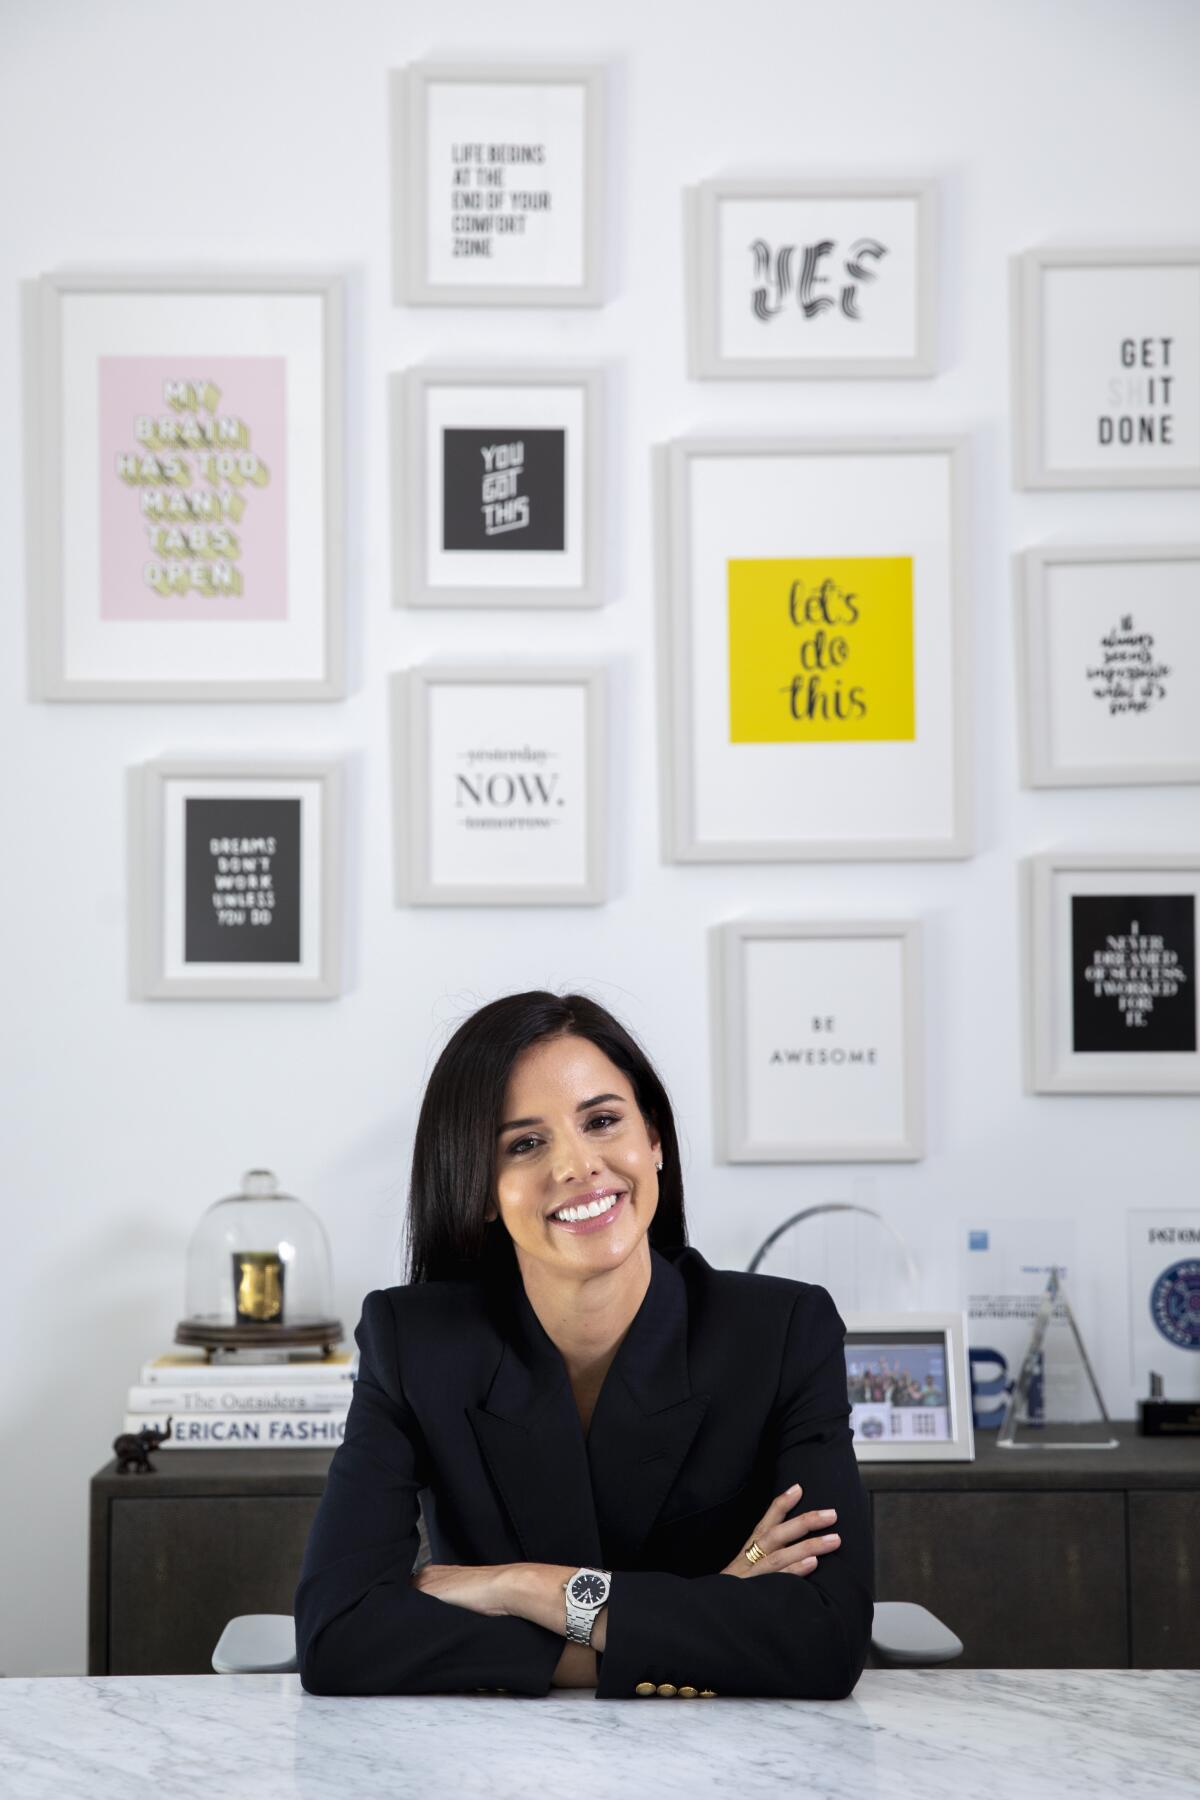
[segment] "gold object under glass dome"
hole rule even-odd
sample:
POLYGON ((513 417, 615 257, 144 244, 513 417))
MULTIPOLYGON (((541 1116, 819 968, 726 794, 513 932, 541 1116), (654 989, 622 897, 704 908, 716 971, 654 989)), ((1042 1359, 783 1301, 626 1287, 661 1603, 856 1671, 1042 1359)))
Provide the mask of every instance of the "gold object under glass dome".
POLYGON ((280 1193, 273 1172, 253 1169, 243 1176, 242 1191, 214 1203, 201 1218, 187 1250, 185 1303, 187 1316, 176 1325, 175 1342, 208 1350, 320 1346, 326 1356, 344 1337, 341 1322, 332 1318, 331 1265, 327 1236, 317 1216, 297 1198, 280 1193))

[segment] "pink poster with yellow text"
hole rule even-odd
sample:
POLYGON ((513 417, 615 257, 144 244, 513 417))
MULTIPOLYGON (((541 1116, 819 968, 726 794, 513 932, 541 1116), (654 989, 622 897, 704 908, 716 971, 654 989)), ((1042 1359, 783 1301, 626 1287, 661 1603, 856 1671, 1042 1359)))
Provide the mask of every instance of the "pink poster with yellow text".
POLYGON ((100 494, 100 615, 106 620, 271 621, 288 617, 285 467, 286 429, 285 359, 281 356, 187 357, 102 356, 99 360, 100 494))

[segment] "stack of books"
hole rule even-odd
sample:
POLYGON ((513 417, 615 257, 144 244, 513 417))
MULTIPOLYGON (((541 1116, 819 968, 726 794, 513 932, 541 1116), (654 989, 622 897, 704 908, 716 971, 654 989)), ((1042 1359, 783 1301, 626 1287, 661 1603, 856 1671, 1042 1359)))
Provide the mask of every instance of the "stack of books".
POLYGON ((124 1431, 135 1433, 148 1426, 162 1430, 171 1417, 171 1432, 156 1456, 175 1448, 335 1448, 343 1439, 357 1365, 357 1351, 336 1351, 327 1356, 299 1351, 223 1351, 210 1363, 201 1350, 182 1350, 158 1356, 142 1366, 140 1383, 128 1389, 124 1431))

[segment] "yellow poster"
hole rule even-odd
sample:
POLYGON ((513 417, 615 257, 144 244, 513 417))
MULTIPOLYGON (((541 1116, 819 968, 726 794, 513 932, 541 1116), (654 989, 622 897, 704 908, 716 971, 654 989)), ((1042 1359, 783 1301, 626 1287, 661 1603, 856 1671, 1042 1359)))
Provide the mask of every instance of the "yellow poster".
POLYGON ((791 559, 731 559, 728 564, 728 610, 730 741, 736 743, 914 740, 915 730, 912 562, 911 556, 791 559))

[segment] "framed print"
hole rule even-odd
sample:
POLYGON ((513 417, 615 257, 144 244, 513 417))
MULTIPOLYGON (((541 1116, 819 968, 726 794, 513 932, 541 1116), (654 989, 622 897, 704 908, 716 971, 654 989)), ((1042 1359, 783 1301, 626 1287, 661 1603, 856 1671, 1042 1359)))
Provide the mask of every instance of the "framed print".
POLYGON ((968 754, 962 703, 969 666, 964 572, 965 440, 950 439, 676 440, 659 461, 663 519, 659 652, 664 854, 675 861, 851 860, 962 857, 971 854, 968 754))
POLYGON ((1023 781, 1032 787, 1200 782, 1200 545, 1177 546, 1045 546, 1027 550, 1016 562, 1023 781))
POLYGON ((936 373, 935 328, 936 183, 929 179, 712 179, 691 190, 686 199, 689 275, 690 373, 700 378, 928 377, 936 373))
POLYGON ((603 300, 601 261, 604 201, 604 71, 601 65, 415 63, 393 75, 393 167, 397 303, 447 305, 601 305, 603 300))
POLYGON ((300 999, 333 997, 340 992, 342 848, 341 770, 338 761, 318 758, 258 759, 179 756, 161 757, 130 770, 129 964, 131 997, 145 999, 300 999))
POLYGON ((1030 249, 1011 261, 1014 479, 1024 488, 1116 488, 1193 486, 1200 483, 1200 248, 1042 248, 1030 249))
POLYGON ((605 674, 599 667, 424 665, 392 676, 396 883, 397 903, 445 905, 598 904, 606 898, 605 816, 606 784, 605 674))
POLYGON ((916 922, 849 921, 831 922, 735 920, 714 929, 714 1026, 719 1160, 730 1162, 911 1161, 923 1157, 923 1065, 920 990, 920 932, 916 922))
POLYGON ((1117 854, 1054 851, 1025 859, 1024 871, 1026 1037, 1028 1086, 1037 1093, 1187 1093, 1200 1091, 1197 982, 1197 916, 1200 893, 1200 852, 1117 854))
POLYGON ((454 369, 415 369, 393 378, 397 441, 403 445, 392 515, 405 540, 397 544, 394 565, 403 582, 396 601, 413 606, 523 607, 588 606, 601 604, 601 494, 603 375, 597 370, 494 371, 454 369))
POLYGON ((234 273, 220 275, 72 274, 45 275, 41 281, 40 566, 34 602, 39 697, 52 700, 332 699, 344 693, 342 597, 342 297, 338 277, 234 273))
POLYGON ((974 1431, 965 1312, 929 1312, 847 1313, 844 1351, 855 1453, 860 1462, 974 1461, 974 1431))

